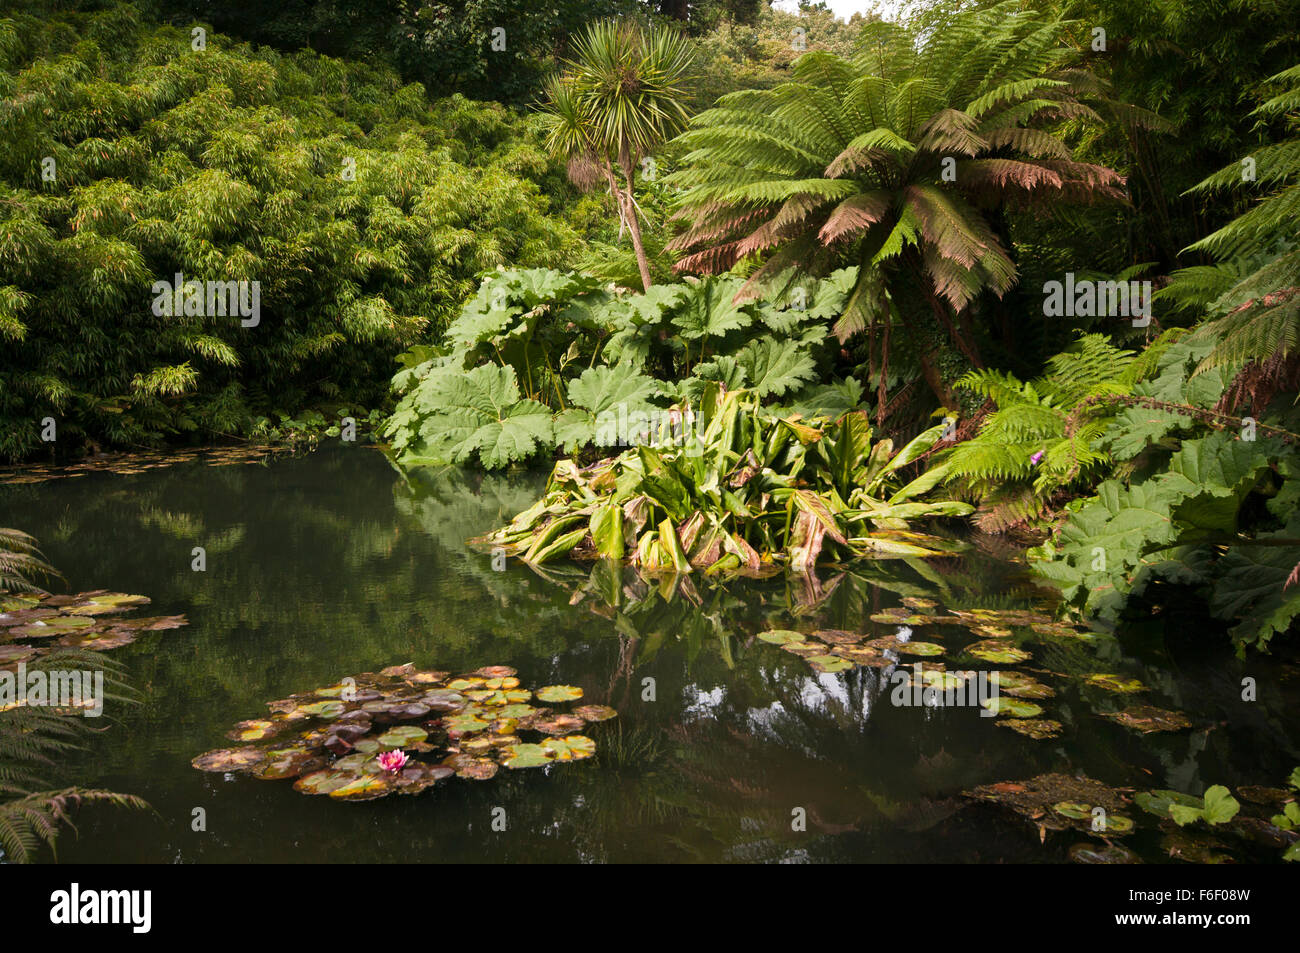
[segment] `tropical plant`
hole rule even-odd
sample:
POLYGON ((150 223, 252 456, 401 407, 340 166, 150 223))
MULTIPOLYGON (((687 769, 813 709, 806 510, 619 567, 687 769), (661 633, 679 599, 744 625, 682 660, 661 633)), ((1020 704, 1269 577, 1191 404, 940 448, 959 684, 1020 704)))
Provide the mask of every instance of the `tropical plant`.
POLYGON ((1248 401, 1258 412, 1281 390, 1294 391, 1300 382, 1300 246, 1294 225, 1300 212, 1300 68, 1299 64, 1268 79, 1267 85, 1284 87, 1253 111, 1261 122, 1286 122, 1291 137, 1264 146, 1199 183, 1190 191, 1201 196, 1228 189, 1273 189, 1245 213, 1188 248, 1216 256, 1218 263, 1179 270, 1162 295, 1185 307, 1209 312, 1193 338, 1215 344, 1197 368, 1197 374, 1225 367, 1237 370, 1219 409, 1230 409, 1248 401))
POLYGON ((1066 598, 1088 612, 1114 620, 1131 596, 1140 595, 1153 580, 1161 579, 1202 589, 1214 616, 1236 623, 1229 632, 1242 653, 1249 645, 1264 649, 1273 636, 1287 631, 1300 612, 1300 516, 1296 516, 1300 492, 1300 436, 1260 421, 1233 418, 1214 409, 1230 380, 1218 370, 1193 376, 1214 343, 1182 340, 1170 345, 1157 363, 1158 375, 1136 386, 1096 444, 1120 463, 1129 477, 1105 480, 1093 496, 1076 499, 1067 505, 1068 518, 1043 545, 1031 553, 1036 573, 1061 587, 1066 598))
POLYGON ((827 328, 842 307, 854 274, 851 269, 799 288, 788 300, 732 303, 741 279, 713 278, 652 287, 644 294, 620 295, 589 276, 533 268, 489 276, 448 329, 440 347, 417 346, 404 354, 392 386, 402 397, 384 428, 403 466, 477 462, 489 469, 498 468, 559 447, 572 454, 588 444, 603 448, 626 442, 629 416, 647 418, 674 402, 695 403, 711 381, 748 389, 761 399, 787 401, 802 414, 839 414, 861 406, 863 387, 852 377, 813 386, 813 381, 829 378, 832 359, 825 344, 827 328))
MULTIPOLYGON (((690 223, 675 245, 689 252, 677 265, 684 270, 720 272, 753 255, 762 261, 745 286, 747 295, 796 269, 818 272, 848 263, 858 264, 857 280, 835 331, 842 339, 866 328, 878 333, 881 364, 888 364, 890 327, 897 322, 915 337, 926 324, 942 329, 971 365, 981 366, 972 309, 984 293, 1000 296, 1013 286, 1018 272, 998 214, 1010 207, 1041 208, 1122 197, 1122 179, 1108 168, 1074 160, 1055 122, 1097 117, 1079 98, 1097 87, 1091 75, 1067 68, 1073 53, 1065 41, 1072 24, 1053 15, 1028 12, 1013 0, 984 8, 967 8, 933 32, 894 23, 870 23, 863 29, 860 53, 851 59, 813 51, 795 61, 792 81, 770 89, 732 93, 694 120, 677 144, 688 151, 670 181, 683 187, 680 215, 690 223)), ((953 406, 952 395, 924 341, 917 347, 925 379, 944 405, 953 406)))
POLYGON ((547 83, 544 117, 550 151, 567 159, 575 181, 603 180, 616 200, 621 226, 627 227, 635 250, 643 290, 648 290, 653 281, 642 237, 635 191, 635 170, 684 124, 689 116, 685 108, 693 55, 689 41, 680 33, 665 27, 640 26, 629 20, 602 20, 591 25, 575 43, 574 56, 566 72, 547 83))
MULTIPOLYGON (((11 863, 31 861, 43 843, 52 849, 59 829, 70 822, 71 810, 82 803, 102 802, 121 807, 143 808, 148 806, 138 797, 102 790, 76 787, 48 788, 50 770, 57 769, 57 759, 80 747, 80 742, 92 732, 80 713, 16 703, 0 706, 0 848, 11 863)), ((41 591, 31 580, 31 575, 58 575, 41 559, 32 537, 14 529, 0 529, 0 615, 28 603, 9 604, 8 593, 41 591)), ((104 672, 107 696, 123 702, 130 699, 121 682, 122 669, 96 653, 76 650, 58 650, 26 663, 27 672, 83 670, 104 672)), ((13 679, 13 673, 0 670, 0 675, 13 679)))
POLYGON ((35 538, 16 529, 0 528, 0 591, 17 592, 36 592, 42 590, 31 581, 33 577, 55 577, 58 573, 41 558, 35 538))
POLYGON ((705 389, 696 412, 680 407, 640 445, 584 469, 567 459, 557 463, 543 497, 501 529, 474 541, 537 565, 568 556, 624 559, 645 571, 765 572, 782 563, 796 570, 810 570, 822 556, 929 556, 952 550, 951 542, 909 531, 908 520, 969 514, 971 506, 957 501, 921 502, 919 498, 939 481, 933 473, 905 483, 901 471, 936 441, 944 428, 933 427, 897 451, 889 438, 874 442, 865 412, 848 413, 836 420, 784 417, 763 408, 753 393, 712 384, 705 389))
POLYGON ((989 369, 971 371, 955 383, 958 388, 968 390, 996 407, 983 418, 978 434, 935 456, 947 466, 946 481, 958 486, 982 505, 977 522, 983 530, 998 532, 1038 517, 1058 493, 1069 488, 1089 488, 1110 470, 1111 458, 1098 444, 1119 409, 1109 398, 1130 392, 1138 365, 1132 352, 1114 347, 1103 335, 1086 335, 1065 351, 1051 358, 1044 374, 1024 383, 1008 372, 989 369))

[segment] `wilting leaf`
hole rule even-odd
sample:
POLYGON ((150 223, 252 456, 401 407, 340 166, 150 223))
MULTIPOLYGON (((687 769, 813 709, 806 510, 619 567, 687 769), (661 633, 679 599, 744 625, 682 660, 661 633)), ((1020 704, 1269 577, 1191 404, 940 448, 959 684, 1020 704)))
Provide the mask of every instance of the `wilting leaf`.
POLYGON ((608 706, 600 705, 587 705, 574 709, 572 714, 588 722, 599 722, 611 719, 617 716, 616 710, 608 706))
POLYGON ((1170 711, 1147 705, 1136 705, 1122 711, 1114 712, 1099 712, 1101 716, 1112 720, 1126 727, 1145 733, 1182 730, 1192 727, 1192 721, 1186 716, 1178 712, 1170 711))
POLYGON ((230 749, 221 749, 208 752, 193 759, 192 765, 201 771, 216 772, 242 771, 260 764, 266 756, 262 750, 254 747, 242 747, 230 749))
POLYGON ((1140 681, 1136 679, 1126 679, 1118 674, 1098 673, 1085 676, 1085 682, 1089 685, 1114 693, 1126 694, 1140 692, 1147 687, 1140 681))

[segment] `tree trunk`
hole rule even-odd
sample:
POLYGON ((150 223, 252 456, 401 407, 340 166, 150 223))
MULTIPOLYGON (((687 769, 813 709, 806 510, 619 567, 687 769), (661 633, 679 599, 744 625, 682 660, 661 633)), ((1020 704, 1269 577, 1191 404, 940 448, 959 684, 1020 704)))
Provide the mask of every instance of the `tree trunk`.
POLYGON ((620 193, 619 198, 624 207, 626 220, 630 231, 644 290, 648 290, 652 283, 648 260, 643 243, 633 195, 634 176, 632 162, 626 150, 619 160, 626 183, 626 193, 620 193))
POLYGON ((943 379, 937 368, 932 362, 928 353, 922 345, 918 350, 919 358, 925 380, 942 406, 954 411, 958 406, 958 400, 955 393, 943 379))

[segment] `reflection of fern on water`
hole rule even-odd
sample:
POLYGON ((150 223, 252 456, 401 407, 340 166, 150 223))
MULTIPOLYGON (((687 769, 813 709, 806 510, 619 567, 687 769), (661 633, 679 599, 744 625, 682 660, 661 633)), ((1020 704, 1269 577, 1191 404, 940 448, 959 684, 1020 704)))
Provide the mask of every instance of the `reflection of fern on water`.
MULTIPOLYGON (((34 859, 43 844, 53 850, 59 829, 71 825, 71 810, 84 803, 106 803, 119 807, 147 807, 138 797, 103 790, 75 787, 50 788, 50 778, 58 773, 58 760, 81 747, 80 742, 92 732, 82 716, 50 708, 17 703, 0 709, 0 859, 23 863, 34 859)), ((12 529, 0 529, 0 603, 6 592, 42 591, 29 580, 32 574, 55 575, 54 570, 42 560, 31 537, 12 529)), ((120 681, 121 667, 92 652, 65 650, 50 653, 26 664, 26 671, 104 671, 106 687, 105 700, 131 701, 120 681)))

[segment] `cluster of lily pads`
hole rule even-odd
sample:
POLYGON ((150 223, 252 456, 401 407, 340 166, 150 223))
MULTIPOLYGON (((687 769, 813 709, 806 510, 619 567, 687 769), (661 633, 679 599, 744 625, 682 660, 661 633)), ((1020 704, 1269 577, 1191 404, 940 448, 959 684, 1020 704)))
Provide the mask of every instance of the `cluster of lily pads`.
POLYGON ((268 703, 269 716, 238 723, 227 737, 245 744, 207 752, 191 761, 196 769, 212 772, 241 772, 263 780, 294 780, 294 788, 303 794, 326 795, 341 801, 368 801, 395 793, 416 794, 451 776, 482 781, 494 777, 500 768, 517 769, 542 767, 589 758, 596 752, 595 741, 577 732, 586 725, 614 718, 617 712, 606 705, 587 704, 563 713, 547 706, 577 701, 584 693, 576 686, 550 685, 531 690, 522 685, 513 667, 487 666, 465 675, 419 669, 409 663, 355 676, 336 684, 268 703))
POLYGON ((177 628, 188 624, 185 615, 178 615, 125 619, 122 615, 151 602, 148 597, 101 590, 94 590, 73 595, 53 595, 46 593, 16 593, 0 592, 0 668, 10 667, 22 662, 29 662, 60 647, 99 651, 116 648, 134 641, 145 632, 177 628))
POLYGON ((81 477, 93 472, 106 472, 118 475, 132 475, 194 461, 201 461, 210 466, 225 466, 262 462, 270 453, 287 452, 288 448, 263 446, 241 446, 237 447, 214 447, 172 450, 165 452, 104 455, 64 466, 46 465, 25 465, 0 469, 0 485, 17 485, 43 483, 51 480, 81 477))
MULTIPOLYGON (((816 672, 840 672, 859 667, 890 669, 901 666, 919 674, 923 688, 940 693, 958 688, 970 670, 980 669, 997 676, 997 696, 982 699, 980 704, 999 717, 997 724, 1034 739, 1053 738, 1062 732, 1062 723, 1047 717, 1043 703, 1057 695, 1055 688, 1035 676, 1081 680, 1084 685, 1123 697, 1146 690, 1139 680, 1103 671, 1081 676, 1022 666, 1033 659, 1034 644, 1059 639, 1096 640, 1100 635, 1082 626, 1027 609, 951 609, 941 613, 933 599, 904 597, 901 605, 871 614, 870 621, 879 628, 876 632, 860 633, 824 628, 810 632, 776 629, 759 633, 758 638, 804 658, 816 672), (942 632, 953 629, 976 637, 954 648, 942 632), (952 671, 944 658, 958 664, 952 671)), ((1103 712, 1104 716, 1139 732, 1178 731, 1192 726, 1184 714, 1137 703, 1117 712, 1103 712)))
POLYGON ((1284 851, 1284 860, 1300 860, 1300 768, 1289 779, 1290 790, 1251 785, 1237 788, 1240 800, 1221 785, 1211 786, 1201 798, 1171 790, 1137 791, 1132 788, 1114 788, 1091 778, 1049 773, 1024 781, 1007 781, 979 786, 963 795, 971 801, 998 805, 1034 825, 1042 842, 1054 831, 1089 835, 1095 841, 1074 844, 1068 852, 1072 860, 1082 863, 1140 863, 1138 853, 1117 841, 1152 823, 1161 835, 1160 846, 1162 855, 1194 863, 1230 863, 1261 848, 1284 851))

